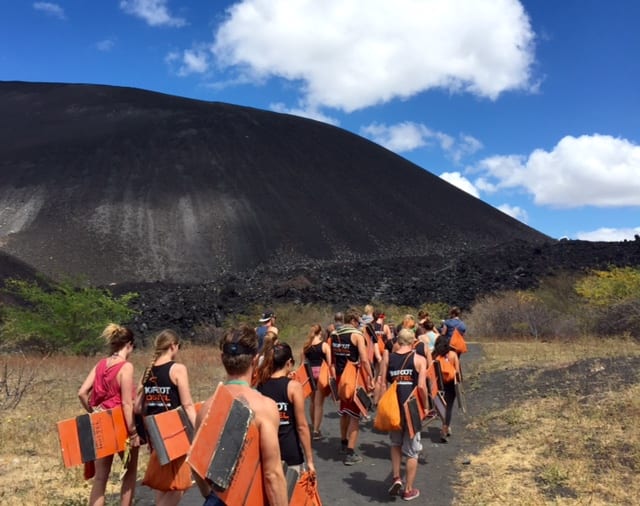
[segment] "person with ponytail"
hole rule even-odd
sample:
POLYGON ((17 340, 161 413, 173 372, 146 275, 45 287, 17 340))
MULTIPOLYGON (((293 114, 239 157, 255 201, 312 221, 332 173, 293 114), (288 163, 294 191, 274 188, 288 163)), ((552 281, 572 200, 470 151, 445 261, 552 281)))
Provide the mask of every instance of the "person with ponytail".
MULTIPOLYGON (((155 348, 153 358, 142 376, 140 393, 142 406, 142 412, 145 416, 154 415, 181 406, 191 423, 195 427, 196 413, 190 391, 188 374, 186 366, 175 361, 181 345, 179 336, 173 330, 164 330, 155 337, 155 348)), ((190 487, 182 488, 179 483, 191 483, 191 472, 185 455, 166 465, 175 469, 174 478, 159 489, 155 484, 155 505, 172 506, 179 503, 185 491, 190 487), (175 479, 179 474, 182 479, 175 479)), ((152 460, 157 458, 156 452, 152 448, 148 473, 160 465, 152 460)), ((141 483, 146 484, 147 474, 141 483)))
MULTIPOLYGON (((330 345, 323 338, 322 327, 318 324, 311 325, 311 327, 301 354, 301 360, 309 363, 311 367, 314 380, 317 384, 321 367, 324 360, 329 367, 331 363, 331 352, 330 345)), ((322 436, 320 429, 323 416, 323 410, 325 398, 329 394, 325 394, 321 388, 317 388, 311 399, 310 406, 310 417, 313 425, 312 434, 313 440, 319 440, 322 436)))
POLYGON ((287 343, 280 343, 273 346, 272 350, 267 350, 257 376, 257 389, 261 394, 274 400, 277 404, 280 417, 278 436, 281 455, 282 460, 286 462, 287 466, 296 470, 301 474, 303 462, 311 473, 315 474, 315 469, 311 447, 310 433, 305 413, 303 388, 299 382, 289 377, 295 363, 291 348, 287 343))
MULTIPOLYGON (((89 373, 78 392, 79 401, 89 413, 96 411, 111 409, 122 406, 126 426, 129 436, 129 459, 125 474, 122 479, 120 498, 123 506, 132 506, 135 491, 138 453, 140 441, 135 425, 133 406, 135 387, 133 378, 134 368, 128 358, 135 348, 133 332, 128 328, 112 323, 105 328, 101 337, 107 342, 109 349, 109 356, 100 360, 89 373)), ((105 492, 113 460, 113 455, 95 460, 95 474, 89 501, 90 506, 100 506, 105 504, 105 492)))

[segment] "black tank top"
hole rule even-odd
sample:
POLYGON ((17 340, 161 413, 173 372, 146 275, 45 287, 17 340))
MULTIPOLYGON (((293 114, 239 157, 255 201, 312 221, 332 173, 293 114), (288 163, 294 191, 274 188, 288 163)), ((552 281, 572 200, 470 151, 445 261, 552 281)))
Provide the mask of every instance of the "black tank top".
POLYGON ((152 366, 150 378, 144 383, 145 406, 145 415, 153 415, 162 412, 168 409, 174 409, 181 405, 178 389, 176 384, 172 382, 169 374, 171 367, 175 362, 171 361, 159 366, 152 366))
MULTIPOLYGON (((418 383, 418 373, 415 368, 414 359, 414 351, 404 354, 392 353, 389 357, 389 368, 387 374, 387 381, 390 382, 396 380, 398 384, 397 388, 398 400, 401 406, 408 398, 411 393, 418 383)), ((401 414, 405 410, 401 410, 401 414)))
POLYGON ((272 378, 257 388, 260 393, 272 399, 276 402, 280 416, 280 422, 278 435, 281 454, 281 458, 289 465, 298 465, 303 463, 304 459, 299 440, 299 436, 297 430, 295 412, 293 404, 289 400, 287 390, 290 379, 286 377, 272 378))
POLYGON ((347 360, 354 362, 359 362, 359 356, 358 347, 351 342, 351 335, 355 332, 359 332, 355 328, 349 325, 345 325, 333 332, 331 337, 332 341, 332 359, 336 368, 336 373, 339 377, 345 368, 347 360))
POLYGON ((305 352, 305 357, 309 364, 313 367, 321 366, 325 356, 322 350, 323 342, 321 342, 315 345, 311 345, 305 352))

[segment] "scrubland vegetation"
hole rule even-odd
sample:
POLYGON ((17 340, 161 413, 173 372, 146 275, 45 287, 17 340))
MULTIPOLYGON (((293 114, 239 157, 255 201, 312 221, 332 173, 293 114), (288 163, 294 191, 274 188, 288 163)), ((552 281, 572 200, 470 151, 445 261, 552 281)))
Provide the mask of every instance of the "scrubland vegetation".
MULTIPOLYGON (((462 315, 468 327, 468 339, 482 347, 483 359, 468 365, 466 381, 469 400, 476 399, 479 407, 464 429, 477 444, 462 456, 472 462, 451 471, 457 473, 456 504, 635 504, 640 493, 640 423, 640 269, 617 268, 579 276, 563 275, 543 281, 535 291, 489 294, 462 315), (533 383, 551 378, 554 388, 545 387, 544 395, 504 396, 505 405, 483 407, 482 399, 493 380, 493 392, 514 387, 504 377, 533 383), (558 376, 569 368, 574 374, 558 376)), ((54 423, 82 413, 76 391, 97 358, 91 355, 105 318, 126 318, 126 299, 118 299, 100 315, 76 299, 109 299, 108 292, 83 292, 59 290, 58 297, 72 297, 75 305, 44 298, 31 299, 19 309, 3 307, 0 361, 0 504, 85 504, 90 484, 82 479, 82 468, 64 469, 54 423), (60 321, 84 326, 72 341, 60 321), (54 321, 58 330, 47 333, 40 327, 21 323, 54 321), (91 348, 82 344, 80 335, 91 335, 91 348)), ((196 329, 191 344, 184 347, 179 358, 189 366, 193 399, 204 401, 222 375, 217 350, 212 345, 221 330, 203 324, 196 329)), ((332 319, 334 308, 328 305, 276 304, 281 339, 292 344, 297 357, 310 323, 328 324, 332 319)), ((404 314, 427 308, 435 322, 446 317, 447 305, 435 302, 414 308, 373 303, 397 324, 404 314)), ((131 356, 138 376, 151 359, 151 350, 138 350, 131 356)), ((245 314, 230 317, 229 324, 246 323, 253 325, 262 308, 249 308, 245 314)), ((118 466, 114 465, 113 479, 108 488, 111 502, 116 499, 118 466)), ((139 472, 141 478, 147 458, 143 455, 139 472)))

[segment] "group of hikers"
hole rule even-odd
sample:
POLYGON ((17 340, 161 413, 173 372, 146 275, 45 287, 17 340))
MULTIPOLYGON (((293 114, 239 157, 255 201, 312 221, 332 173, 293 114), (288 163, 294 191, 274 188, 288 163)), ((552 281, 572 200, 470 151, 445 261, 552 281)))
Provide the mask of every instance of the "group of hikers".
MULTIPOLYGON (((357 450, 361 422, 371 417, 379 401, 381 410, 385 392, 393 385, 400 407, 414 394, 432 417, 437 413, 431 400, 438 387, 434 382, 436 368, 442 399, 440 442, 445 443, 449 437, 452 412, 456 394, 455 384, 460 378, 459 354, 450 346, 453 334, 464 335, 466 329, 457 307, 451 308, 449 317, 437 327, 422 310, 417 319, 407 314, 397 327, 386 323, 384 314, 367 304, 363 313, 354 308, 334 314, 334 321, 323 330, 319 324, 312 324, 299 357, 309 374, 305 381, 298 378, 292 346, 279 340, 275 313, 266 310, 256 327, 243 326, 227 331, 220 341, 221 359, 226 375, 223 384, 230 394, 250 408, 259 436, 259 450, 266 500, 270 506, 289 505, 286 474, 288 469, 315 479, 316 471, 312 442, 323 439, 321 428, 326 397, 331 396, 339 403, 340 451, 344 465, 351 466, 363 461, 357 450), (350 381, 359 382, 370 410, 363 409, 363 400, 353 393, 345 394, 350 381), (315 389, 303 388, 308 381, 315 389), (309 404, 309 418, 305 408, 309 404)), ((181 407, 197 432, 210 411, 216 409, 213 395, 197 411, 190 392, 187 368, 176 360, 181 346, 180 336, 172 330, 164 330, 155 337, 153 356, 138 384, 134 379, 134 367, 128 359, 136 346, 133 332, 124 326, 109 324, 101 335, 109 345, 109 356, 100 360, 87 376, 78 393, 81 403, 89 413, 121 406, 128 435, 127 466, 122 478, 121 504, 133 505, 139 447, 148 443, 141 417, 181 407)), ((191 469, 186 455, 170 462, 170 471, 159 463, 155 448, 151 448, 150 459, 142 483, 155 489, 155 505, 177 505, 195 480, 206 506, 225 505, 212 483, 191 469)), ((392 479, 388 494, 410 501, 421 495, 415 484, 421 446, 419 429, 411 433, 404 412, 400 410, 401 424, 389 433, 392 479), (403 455, 405 459, 405 478, 400 477, 403 455)), ((112 455, 95 461, 90 499, 90 505, 103 505, 113 459, 112 455)))

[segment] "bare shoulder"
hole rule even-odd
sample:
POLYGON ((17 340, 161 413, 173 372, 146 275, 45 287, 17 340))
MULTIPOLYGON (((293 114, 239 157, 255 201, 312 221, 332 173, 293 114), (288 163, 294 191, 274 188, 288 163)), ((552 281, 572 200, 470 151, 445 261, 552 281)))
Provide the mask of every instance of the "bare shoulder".
POLYGON ((278 420, 279 418, 278 408, 274 400, 268 397, 264 396, 258 392, 252 390, 245 398, 248 403, 250 408, 254 411, 256 423, 260 426, 264 422, 268 420, 278 420))
POLYGON ((421 355, 416 354, 414 358, 414 363, 417 371, 427 370, 428 364, 427 358, 421 355))

